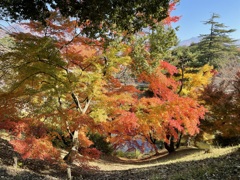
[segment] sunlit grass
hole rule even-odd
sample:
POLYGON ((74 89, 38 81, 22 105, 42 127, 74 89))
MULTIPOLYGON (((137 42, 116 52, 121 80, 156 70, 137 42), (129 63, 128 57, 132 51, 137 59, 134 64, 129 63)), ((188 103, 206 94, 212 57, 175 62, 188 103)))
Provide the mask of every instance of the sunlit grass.
POLYGON ((173 154, 170 155, 165 158, 158 160, 158 163, 161 164, 168 164, 182 162, 194 161, 201 160, 209 158, 214 158, 226 155, 227 154, 231 153, 239 149, 240 147, 240 145, 236 146, 232 146, 223 148, 212 148, 210 153, 206 153, 205 151, 207 150, 201 150, 197 149, 187 150, 182 149, 173 154))
POLYGON ((163 177, 162 175, 157 172, 153 173, 150 179, 153 180, 161 180, 165 179, 176 180, 194 180, 198 179, 200 180, 207 179, 211 179, 215 177, 219 178, 219 173, 225 175, 224 179, 229 176, 228 180, 234 180, 240 178, 237 173, 239 166, 238 160, 238 155, 234 161, 228 160, 228 158, 224 158, 224 160, 217 160, 217 159, 236 152, 237 154, 240 150, 240 145, 236 146, 221 148, 212 148, 210 153, 205 153, 204 150, 192 152, 188 151, 187 155, 185 151, 179 152, 174 153, 177 155, 169 156, 169 158, 158 164, 164 165, 171 164, 176 167, 177 170, 180 167, 181 170, 175 171, 168 176, 163 177), (189 162, 188 165, 184 162, 189 162))

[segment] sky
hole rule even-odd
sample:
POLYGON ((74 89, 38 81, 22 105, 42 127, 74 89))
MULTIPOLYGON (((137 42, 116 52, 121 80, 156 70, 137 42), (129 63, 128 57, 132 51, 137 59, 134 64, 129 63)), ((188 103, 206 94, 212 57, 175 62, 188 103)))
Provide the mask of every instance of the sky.
POLYGON ((180 0, 180 3, 176 6, 176 10, 173 11, 172 14, 173 15, 181 16, 181 19, 176 23, 172 24, 173 28, 179 26, 179 30, 177 31, 177 35, 180 40, 186 40, 195 37, 199 36, 201 34, 210 34, 210 25, 204 25, 203 22, 209 20, 213 13, 217 14, 221 17, 218 19, 216 19, 217 22, 222 23, 230 29, 234 29, 237 30, 233 33, 230 33, 230 37, 234 39, 240 39, 240 0, 180 0))

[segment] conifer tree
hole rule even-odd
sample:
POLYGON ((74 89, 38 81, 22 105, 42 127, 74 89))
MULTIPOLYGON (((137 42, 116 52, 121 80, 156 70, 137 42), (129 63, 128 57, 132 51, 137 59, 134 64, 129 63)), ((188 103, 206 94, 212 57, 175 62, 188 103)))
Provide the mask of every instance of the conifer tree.
POLYGON ((224 63, 225 59, 224 57, 228 56, 234 56, 237 52, 237 48, 234 44, 235 40, 234 40, 230 37, 230 33, 234 32, 236 30, 234 29, 227 29, 227 27, 222 23, 220 23, 216 20, 221 17, 220 16, 214 13, 213 13, 210 19, 204 22, 205 25, 210 25, 210 30, 209 34, 203 34, 199 36, 203 39, 197 44, 198 48, 196 48, 200 51, 200 55, 198 58, 201 65, 199 66, 202 66, 207 63, 209 63, 214 66, 217 67, 222 63, 224 63))

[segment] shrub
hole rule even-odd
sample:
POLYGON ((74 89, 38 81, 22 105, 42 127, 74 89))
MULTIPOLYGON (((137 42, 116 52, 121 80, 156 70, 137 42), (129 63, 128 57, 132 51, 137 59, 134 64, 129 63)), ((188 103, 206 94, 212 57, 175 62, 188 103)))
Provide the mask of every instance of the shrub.
POLYGON ((82 149, 80 153, 85 157, 85 156, 91 158, 95 159, 99 159, 101 155, 101 153, 98 149, 94 148, 86 148, 82 149))
POLYGON ((230 146, 235 145, 236 145, 240 144, 240 136, 230 137, 225 137, 220 135, 216 135, 216 136, 213 142, 215 146, 216 145, 222 147, 230 146))
POLYGON ((88 133, 88 137, 90 141, 91 140, 94 144, 91 147, 95 148, 102 152, 102 153, 110 155, 113 151, 113 149, 110 143, 105 140, 104 136, 101 135, 97 133, 88 133))
POLYGON ((60 158, 60 153, 53 147, 51 142, 46 137, 37 139, 33 137, 28 137, 28 138, 21 140, 11 140, 10 143, 11 144, 13 145, 15 151, 16 151, 21 154, 22 158, 25 159, 29 158, 33 159, 37 159, 46 160, 50 162, 54 162, 60 158))

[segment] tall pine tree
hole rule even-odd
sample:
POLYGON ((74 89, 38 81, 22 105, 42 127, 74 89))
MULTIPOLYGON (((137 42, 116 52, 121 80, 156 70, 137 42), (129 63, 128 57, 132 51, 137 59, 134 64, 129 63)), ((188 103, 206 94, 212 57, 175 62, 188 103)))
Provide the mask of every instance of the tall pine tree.
POLYGON ((230 33, 231 33, 235 31, 235 29, 226 29, 229 28, 222 23, 220 23, 216 20, 221 17, 220 16, 214 13, 213 13, 210 19, 204 22, 205 25, 210 25, 210 33, 201 35, 200 34, 201 40, 198 44, 198 48, 197 48, 200 52, 199 61, 201 65, 201 66, 207 63, 211 63, 209 64, 216 66, 214 67, 219 67, 220 64, 224 63, 233 56, 237 54, 237 48, 234 44, 235 40, 229 37, 230 33))

